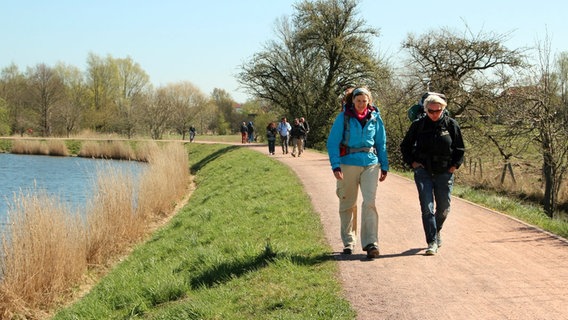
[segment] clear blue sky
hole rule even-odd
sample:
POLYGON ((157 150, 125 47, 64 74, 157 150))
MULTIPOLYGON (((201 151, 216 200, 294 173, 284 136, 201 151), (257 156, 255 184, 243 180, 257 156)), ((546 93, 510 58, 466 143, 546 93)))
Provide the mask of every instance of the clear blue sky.
MULTIPOLYGON (((65 0, 0 0, 0 69, 14 63, 23 71, 40 63, 51 65, 61 62, 86 70, 87 55, 91 52, 102 57, 124 58, 129 56, 148 73, 153 84, 157 86, 180 81, 190 81, 208 95, 216 87, 228 91, 237 102, 245 102, 247 96, 239 90, 235 77, 241 64, 261 50, 267 41, 276 39, 274 28, 276 18, 293 14, 293 0, 65 0)), ((399 55, 400 44, 409 33, 419 34, 441 27, 448 27, 460 32, 464 31, 466 22, 474 33, 482 32, 511 33, 511 40, 505 44, 511 49, 535 45, 537 40, 543 41, 547 34, 552 40, 552 53, 568 51, 568 5, 563 1, 492 0, 466 1, 445 0, 407 1, 362 0, 359 5, 360 15, 369 25, 380 29, 382 34, 374 43, 376 50, 396 60, 399 55)))

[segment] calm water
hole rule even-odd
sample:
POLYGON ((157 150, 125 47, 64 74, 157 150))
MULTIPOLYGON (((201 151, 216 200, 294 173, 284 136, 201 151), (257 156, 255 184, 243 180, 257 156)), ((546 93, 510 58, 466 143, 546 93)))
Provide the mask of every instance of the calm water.
POLYGON ((92 197, 93 187, 97 171, 110 167, 133 172, 137 177, 146 164, 136 162, 80 158, 76 157, 57 157, 4 154, 0 154, 0 222, 4 221, 9 207, 13 202, 14 194, 27 193, 37 194, 38 190, 43 191, 65 203, 71 210, 82 209, 92 197))

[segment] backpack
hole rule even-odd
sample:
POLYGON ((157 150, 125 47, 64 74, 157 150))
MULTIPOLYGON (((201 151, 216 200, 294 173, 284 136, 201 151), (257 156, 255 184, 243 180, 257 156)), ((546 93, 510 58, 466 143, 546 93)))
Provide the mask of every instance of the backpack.
MULTIPOLYGON (((446 99, 445 95, 437 93, 431 92, 427 92, 422 95, 422 96, 418 103, 410 107, 407 111, 407 115, 410 121, 412 122, 417 119, 421 118, 427 114, 424 111, 424 106, 423 104, 426 98, 432 94, 434 94, 438 95, 444 99, 445 101, 446 99)), ((447 109, 444 109, 444 115, 449 116, 449 113, 447 109)))

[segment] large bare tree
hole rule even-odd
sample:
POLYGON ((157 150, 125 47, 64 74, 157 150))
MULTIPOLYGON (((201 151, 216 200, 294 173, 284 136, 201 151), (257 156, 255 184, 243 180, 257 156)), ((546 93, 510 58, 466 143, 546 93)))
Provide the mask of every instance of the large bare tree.
POLYGON ((276 27, 277 39, 267 43, 263 51, 257 53, 247 62, 242 65, 238 78, 240 83, 251 95, 269 101, 273 106, 283 109, 288 117, 305 117, 310 124, 310 143, 323 143, 334 116, 340 109, 338 97, 348 85, 366 85, 376 89, 379 80, 385 78, 384 70, 373 54, 371 39, 379 35, 378 30, 367 26, 365 20, 358 18, 357 1, 349 0, 319 0, 317 1, 302 1, 295 5, 295 12, 291 19, 283 18, 278 21, 276 27))

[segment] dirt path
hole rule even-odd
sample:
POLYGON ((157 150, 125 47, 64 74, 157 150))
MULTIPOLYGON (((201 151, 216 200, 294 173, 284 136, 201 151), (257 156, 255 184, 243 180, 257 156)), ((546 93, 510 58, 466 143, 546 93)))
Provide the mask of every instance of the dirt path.
MULTIPOLYGON (((299 158, 283 155, 277 145, 275 158, 291 167, 301 179, 316 211, 320 214, 327 238, 339 263, 340 275, 346 297, 358 312, 358 319, 568 319, 568 241, 559 238, 498 213, 453 197, 452 210, 442 233, 444 244, 436 256, 424 256, 425 244, 416 189, 413 181, 391 174, 379 186, 377 204, 379 211, 379 232, 381 257, 373 261, 367 259, 359 247, 351 256, 339 255, 342 246, 339 234, 338 200, 335 194, 335 180, 331 172, 327 156, 308 150, 299 158)), ((251 146, 251 148, 267 154, 267 146, 251 146)))

